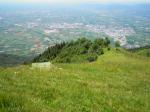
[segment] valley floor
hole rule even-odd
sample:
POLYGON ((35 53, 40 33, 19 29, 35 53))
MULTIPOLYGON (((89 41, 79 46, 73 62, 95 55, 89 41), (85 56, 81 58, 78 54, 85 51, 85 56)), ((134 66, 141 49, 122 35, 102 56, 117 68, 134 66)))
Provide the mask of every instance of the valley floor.
POLYGON ((35 70, 28 66, 20 66, 12 68, 0 68, 0 112, 148 112, 150 108, 150 60, 149 58, 137 56, 126 52, 111 50, 112 51, 107 51, 104 55, 100 56, 97 61, 92 63, 72 64, 56 64, 57 68, 52 69, 48 70, 35 70), (57 69, 61 67, 63 69, 57 69))

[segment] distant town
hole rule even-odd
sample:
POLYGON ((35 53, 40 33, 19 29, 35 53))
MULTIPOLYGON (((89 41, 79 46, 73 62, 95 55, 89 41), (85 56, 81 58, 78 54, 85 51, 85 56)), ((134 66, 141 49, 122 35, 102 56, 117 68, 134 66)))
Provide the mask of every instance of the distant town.
MULTIPOLYGON (((126 36, 128 36, 133 34, 136 32, 130 27, 110 27, 103 25, 88 25, 81 23, 71 23, 73 24, 65 23, 54 23, 50 24, 42 24, 43 27, 44 25, 43 32, 40 33, 44 33, 43 34, 48 36, 54 34, 58 34, 59 37, 60 30, 63 29, 67 30, 67 29, 82 29, 86 31, 89 31, 95 33, 103 33, 108 36, 112 38, 114 41, 118 41, 119 42, 121 46, 123 46, 127 45, 127 41, 126 36)), ((21 27, 26 27, 28 29, 32 29, 36 27, 39 27, 40 24, 35 22, 29 22, 23 25, 24 24, 14 24, 14 26, 21 27)), ((45 49, 46 46, 46 48, 49 46, 44 45, 36 44, 29 50, 34 51, 38 50, 36 49, 41 49, 41 50, 45 49)), ((51 41, 49 37, 44 37, 44 41, 51 41)), ((5 29, 5 33, 7 33, 12 30, 10 29, 6 30, 5 29)), ((75 30, 74 32, 69 32, 69 30, 68 31, 68 33, 76 34, 75 30)), ((38 43, 37 41, 36 43, 38 43)))
POLYGON ((29 55, 40 54, 46 49, 51 46, 55 45, 56 43, 60 43, 64 41, 69 41, 84 37, 89 39, 102 38, 108 37, 115 42, 119 42, 122 47, 127 48, 137 48, 141 46, 146 46, 150 44, 150 22, 149 15, 146 11, 141 9, 141 12, 147 13, 147 16, 143 16, 142 13, 136 13, 132 10, 128 9, 128 13, 124 10, 117 10, 117 12, 113 9, 98 10, 96 9, 89 10, 85 9, 83 10, 76 8, 69 11, 64 9, 60 9, 52 10, 54 8, 46 10, 48 9, 38 10, 34 9, 24 10, 20 10, 14 9, 15 11, 8 10, 5 12, 0 10, 0 40, 1 38, 0 45, 0 53, 3 54, 29 55))

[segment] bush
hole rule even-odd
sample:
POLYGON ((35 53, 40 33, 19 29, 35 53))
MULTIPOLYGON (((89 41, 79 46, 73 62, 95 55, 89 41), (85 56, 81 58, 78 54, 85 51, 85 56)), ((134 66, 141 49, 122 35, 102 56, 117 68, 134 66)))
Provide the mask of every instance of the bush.
POLYGON ((110 41, 108 37, 106 37, 104 43, 106 48, 107 47, 108 47, 110 43, 110 41))
POLYGON ((102 48, 100 52, 101 55, 105 53, 104 52, 102 48))
POLYGON ((88 62, 92 62, 97 60, 97 55, 95 54, 96 55, 92 55, 87 58, 88 62))
POLYGON ((82 49, 80 53, 81 54, 86 54, 88 51, 86 49, 82 49))
POLYGON ((109 47, 106 49, 109 51, 112 49, 109 47))
POLYGON ((100 46, 96 43, 94 42, 89 49, 89 52, 92 53, 98 53, 99 48, 100 46))
POLYGON ((150 52, 147 52, 146 55, 148 57, 150 57, 150 52))

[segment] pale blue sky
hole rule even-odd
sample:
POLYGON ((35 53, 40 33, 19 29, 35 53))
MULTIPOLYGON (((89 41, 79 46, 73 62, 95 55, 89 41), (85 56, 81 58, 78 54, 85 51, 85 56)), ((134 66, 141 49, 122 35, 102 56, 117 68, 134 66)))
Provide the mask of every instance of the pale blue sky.
POLYGON ((150 0, 0 0, 0 3, 82 3, 91 2, 106 3, 150 3, 150 0))

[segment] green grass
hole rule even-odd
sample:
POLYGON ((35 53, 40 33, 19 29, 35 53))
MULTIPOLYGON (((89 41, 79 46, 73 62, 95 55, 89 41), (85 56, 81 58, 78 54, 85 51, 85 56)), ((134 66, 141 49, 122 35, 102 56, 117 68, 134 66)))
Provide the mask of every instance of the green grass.
POLYGON ((0 112, 148 112, 150 108, 150 59, 145 57, 140 57, 126 52, 120 51, 111 50, 100 56, 97 61, 92 63, 70 64, 56 64, 57 68, 49 70, 36 70, 30 69, 30 66, 20 66, 12 68, 0 68, 0 112), (57 69, 61 67, 63 69, 57 69))
POLYGON ((146 47, 136 48, 138 49, 133 49, 129 50, 129 51, 138 55, 146 57, 150 57, 150 46, 144 46, 146 47))
POLYGON ((136 52, 139 56, 140 55, 150 57, 150 48, 148 48, 146 49, 140 50, 136 52))

